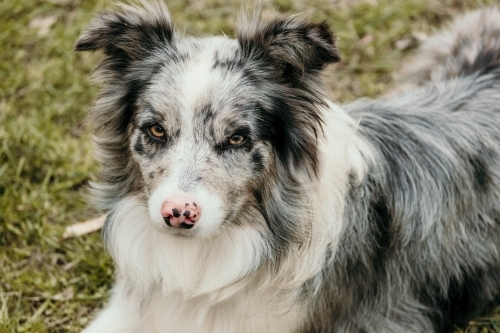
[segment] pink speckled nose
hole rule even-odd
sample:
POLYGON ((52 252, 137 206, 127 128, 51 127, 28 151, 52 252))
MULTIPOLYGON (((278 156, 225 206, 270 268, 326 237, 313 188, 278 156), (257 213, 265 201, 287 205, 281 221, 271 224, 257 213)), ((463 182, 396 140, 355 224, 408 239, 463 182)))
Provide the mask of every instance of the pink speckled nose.
POLYGON ((161 214, 166 224, 171 227, 187 229, 191 229, 199 219, 201 215, 201 207, 191 198, 185 196, 181 197, 170 198, 164 201, 161 208, 161 214))

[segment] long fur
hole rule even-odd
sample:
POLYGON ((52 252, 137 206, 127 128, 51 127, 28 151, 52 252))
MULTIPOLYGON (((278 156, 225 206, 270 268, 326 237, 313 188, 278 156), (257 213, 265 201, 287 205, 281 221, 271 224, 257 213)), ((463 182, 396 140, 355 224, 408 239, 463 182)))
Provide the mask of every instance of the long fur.
POLYGON ((104 231, 105 243, 116 264, 116 281, 109 304, 84 333, 165 332, 445 332, 475 316, 484 313, 500 302, 500 191, 500 33, 500 13, 495 9, 476 11, 456 20, 450 29, 431 38, 416 57, 412 79, 419 87, 393 97, 373 101, 363 100, 340 107, 329 101, 322 89, 321 73, 328 64, 340 61, 334 36, 326 23, 313 23, 294 18, 276 18, 263 23, 258 13, 241 18, 236 40, 220 37, 197 38, 178 35, 163 2, 143 3, 139 6, 123 5, 119 11, 101 13, 77 41, 76 51, 104 50, 104 59, 94 74, 103 87, 88 118, 103 176, 93 187, 97 205, 109 211, 104 231), (166 198, 188 192, 203 204, 203 216, 192 230, 175 230, 164 223, 158 209, 166 198), (163 141, 152 138, 147 129, 154 124, 161 125, 166 133, 163 141), (245 142, 235 148, 226 139, 234 133, 245 135, 245 142))

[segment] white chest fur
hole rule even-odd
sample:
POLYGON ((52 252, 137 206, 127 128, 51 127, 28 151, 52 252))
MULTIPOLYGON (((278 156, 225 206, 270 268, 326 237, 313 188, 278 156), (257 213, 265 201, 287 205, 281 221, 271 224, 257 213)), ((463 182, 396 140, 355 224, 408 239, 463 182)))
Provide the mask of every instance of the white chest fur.
POLYGON ((202 296, 187 300, 179 293, 173 293, 165 295, 158 291, 152 291, 148 294, 140 296, 133 290, 128 290, 118 281, 109 305, 83 333, 136 333, 140 332, 155 333, 222 333, 254 333, 293 332, 301 323, 305 311, 298 305, 289 307, 278 301, 268 299, 263 295, 242 292, 219 304, 213 305, 207 304, 207 298, 202 296), (282 308, 289 308, 284 314, 282 308))

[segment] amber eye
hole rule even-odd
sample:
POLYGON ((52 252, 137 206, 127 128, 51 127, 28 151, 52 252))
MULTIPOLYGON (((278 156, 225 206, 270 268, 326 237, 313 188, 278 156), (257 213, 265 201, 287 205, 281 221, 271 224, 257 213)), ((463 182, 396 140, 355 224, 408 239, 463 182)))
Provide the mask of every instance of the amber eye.
POLYGON ((245 141, 245 137, 244 136, 239 134, 235 134, 230 137, 228 142, 232 145, 238 145, 244 142, 245 141))
POLYGON ((161 126, 157 125, 153 125, 148 128, 148 131, 151 136, 162 139, 163 138, 165 137, 165 132, 163 128, 161 126))

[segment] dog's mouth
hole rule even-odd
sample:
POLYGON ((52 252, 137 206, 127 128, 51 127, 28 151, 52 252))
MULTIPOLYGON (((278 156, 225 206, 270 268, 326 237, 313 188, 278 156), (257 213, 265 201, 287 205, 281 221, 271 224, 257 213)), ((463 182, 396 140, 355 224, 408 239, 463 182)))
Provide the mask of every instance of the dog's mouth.
MULTIPOLYGON (((178 228, 183 229, 192 229, 195 225, 195 221, 188 217, 187 217, 183 219, 183 221, 178 224, 178 228)), ((172 227, 172 217, 171 216, 163 217, 166 224, 170 227, 172 227)))
MULTIPOLYGON (((166 218, 164 218, 165 224, 165 228, 162 228, 162 232, 165 232, 170 235, 188 238, 196 237, 202 234, 206 236, 212 235, 218 231, 215 230, 203 230, 203 221, 197 222, 196 223, 187 218, 178 225, 180 227, 174 228, 169 225, 170 221, 166 218)), ((224 229, 233 224, 234 224, 237 213, 233 212, 226 212, 224 217, 220 223, 217 226, 213 226, 217 229, 224 229)))

